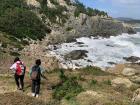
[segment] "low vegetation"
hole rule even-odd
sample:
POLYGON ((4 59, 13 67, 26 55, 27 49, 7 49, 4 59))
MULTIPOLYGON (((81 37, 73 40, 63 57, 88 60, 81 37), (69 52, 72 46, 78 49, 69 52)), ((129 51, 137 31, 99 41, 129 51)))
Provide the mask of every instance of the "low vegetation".
POLYGON ((101 11, 97 9, 89 8, 91 7, 86 8, 85 5, 84 5, 80 2, 77 0, 75 0, 75 7, 76 5, 75 14, 74 12, 75 17, 78 17, 80 14, 81 13, 87 14, 89 16, 97 16, 95 15, 104 16, 108 16, 108 14, 106 12, 102 11, 101 11))
POLYGON ((41 4, 41 8, 40 13, 46 14, 45 15, 45 17, 49 19, 51 22, 52 23, 56 23, 61 25, 66 22, 66 21, 68 18, 69 17, 65 14, 62 13, 68 10, 67 9, 65 6, 58 5, 60 4, 55 0, 51 0, 52 3, 55 4, 55 7, 53 8, 48 7, 47 5, 48 4, 43 1, 44 0, 39 0, 40 4, 41 4), (57 19, 58 17, 58 21, 57 19))
POLYGON ((77 78, 71 77, 66 77, 64 74, 63 70, 60 71, 60 76, 62 83, 58 85, 54 88, 54 97, 55 99, 59 99, 59 100, 63 98, 67 99, 68 100, 75 97, 76 96, 78 96, 76 95, 83 91, 83 89, 78 83, 76 79, 77 78))
POLYGON ((7 35, 21 39, 21 42, 23 38, 27 38, 36 39, 34 40, 39 39, 41 40, 46 34, 46 33, 50 31, 42 22, 36 15, 36 14, 30 11, 30 10, 24 1, 25 0, 1 0, 0 3, 0 31, 7 33, 7 35))

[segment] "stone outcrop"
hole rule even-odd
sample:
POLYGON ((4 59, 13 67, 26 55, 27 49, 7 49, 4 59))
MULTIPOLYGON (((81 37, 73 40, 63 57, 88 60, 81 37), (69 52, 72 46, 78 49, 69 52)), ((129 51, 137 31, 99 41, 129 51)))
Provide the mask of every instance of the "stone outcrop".
POLYGON ((103 94, 99 93, 95 91, 89 91, 91 90, 84 92, 83 92, 79 94, 76 98, 79 105, 103 105, 100 103, 104 103, 102 102, 104 97, 103 94), (82 100, 82 101, 81 102, 81 100, 82 100))
POLYGON ((84 59, 82 58, 87 57, 86 53, 89 53, 87 51, 83 50, 75 50, 65 55, 65 59, 69 59, 73 60, 84 59))
POLYGON ((121 88, 125 87, 126 88, 130 88, 132 85, 132 83, 129 79, 125 78, 118 78, 120 77, 117 78, 112 80, 111 82, 113 87, 118 87, 119 86, 121 88))
POLYGON ((140 84, 140 76, 133 76, 131 79, 131 81, 135 83, 140 84))
POLYGON ((137 72, 137 70, 132 68, 124 68, 122 72, 123 75, 126 76, 132 76, 136 74, 137 72))

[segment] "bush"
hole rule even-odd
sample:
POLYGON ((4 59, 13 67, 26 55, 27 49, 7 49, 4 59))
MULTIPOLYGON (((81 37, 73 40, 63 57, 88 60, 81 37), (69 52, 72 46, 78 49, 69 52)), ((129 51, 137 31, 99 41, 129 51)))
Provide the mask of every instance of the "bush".
POLYGON ((61 69, 60 73, 60 77, 62 81, 62 84, 59 85, 55 87, 53 96, 54 96, 55 99, 62 100, 60 99, 64 98, 68 100, 74 97, 78 94, 83 91, 83 89, 78 83, 75 78, 71 77, 67 77, 65 76, 63 71, 61 69))
POLYGON ((56 0, 50 0, 51 3, 55 5, 59 5, 58 1, 56 0))
POLYGON ((13 56, 19 56, 21 55, 17 52, 10 52, 10 55, 13 56))
POLYGON ((111 85, 111 83, 112 85, 111 80, 106 80, 102 82, 107 85, 111 85))
POLYGON ((72 27, 68 27, 67 26, 66 31, 70 31, 74 28, 72 27))
POLYGON ((92 80, 91 83, 91 85, 95 85, 99 82, 96 80, 92 80))

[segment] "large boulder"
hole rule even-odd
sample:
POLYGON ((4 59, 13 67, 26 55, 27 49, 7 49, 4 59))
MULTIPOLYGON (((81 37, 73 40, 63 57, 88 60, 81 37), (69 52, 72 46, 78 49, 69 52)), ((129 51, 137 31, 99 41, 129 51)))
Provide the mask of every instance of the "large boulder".
POLYGON ((140 76, 133 76, 131 79, 132 82, 140 84, 140 76))
POLYGON ((102 105, 102 101, 101 101, 104 97, 104 95, 94 91, 85 91, 87 92, 83 92, 79 94, 76 98, 76 99, 78 103, 78 105, 98 105, 96 104, 101 105, 102 105))
POLYGON ((69 59, 74 60, 83 59, 83 58, 88 56, 85 54, 89 52, 85 50, 75 50, 69 53, 64 56, 66 58, 64 59, 69 59))
POLYGON ((137 70, 132 68, 124 68, 122 72, 123 75, 126 76, 132 76, 136 74, 137 72, 137 70))
POLYGON ((134 105, 140 105, 140 88, 136 90, 133 95, 132 102, 134 105))
POLYGON ((117 87, 122 88, 120 87, 125 88, 123 87, 127 88, 130 88, 133 84, 130 80, 126 78, 122 78, 118 77, 119 78, 114 79, 111 81, 112 85, 112 86, 116 88, 117 87))

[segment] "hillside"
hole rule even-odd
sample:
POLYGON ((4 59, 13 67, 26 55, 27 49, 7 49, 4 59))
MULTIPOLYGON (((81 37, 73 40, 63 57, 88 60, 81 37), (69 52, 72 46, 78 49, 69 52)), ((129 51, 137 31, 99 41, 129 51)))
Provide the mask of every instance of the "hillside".
POLYGON ((46 43, 54 44, 55 43, 70 42, 74 40, 79 37, 86 36, 98 36, 107 37, 120 34, 124 32, 132 33, 136 33, 135 32, 131 27, 127 27, 123 26, 124 25, 119 22, 115 21, 111 18, 110 18, 106 12, 95 9, 89 8, 87 8, 81 3, 77 0, 75 2, 71 2, 70 0, 37 0, 6 0, 1 0, 0 3, 0 31, 1 37, 2 37, 8 41, 2 40, 0 40, 1 46, 5 47, 10 45, 12 48, 16 48, 20 51, 24 46, 34 42, 33 40, 42 40, 47 34, 47 39, 46 43))

